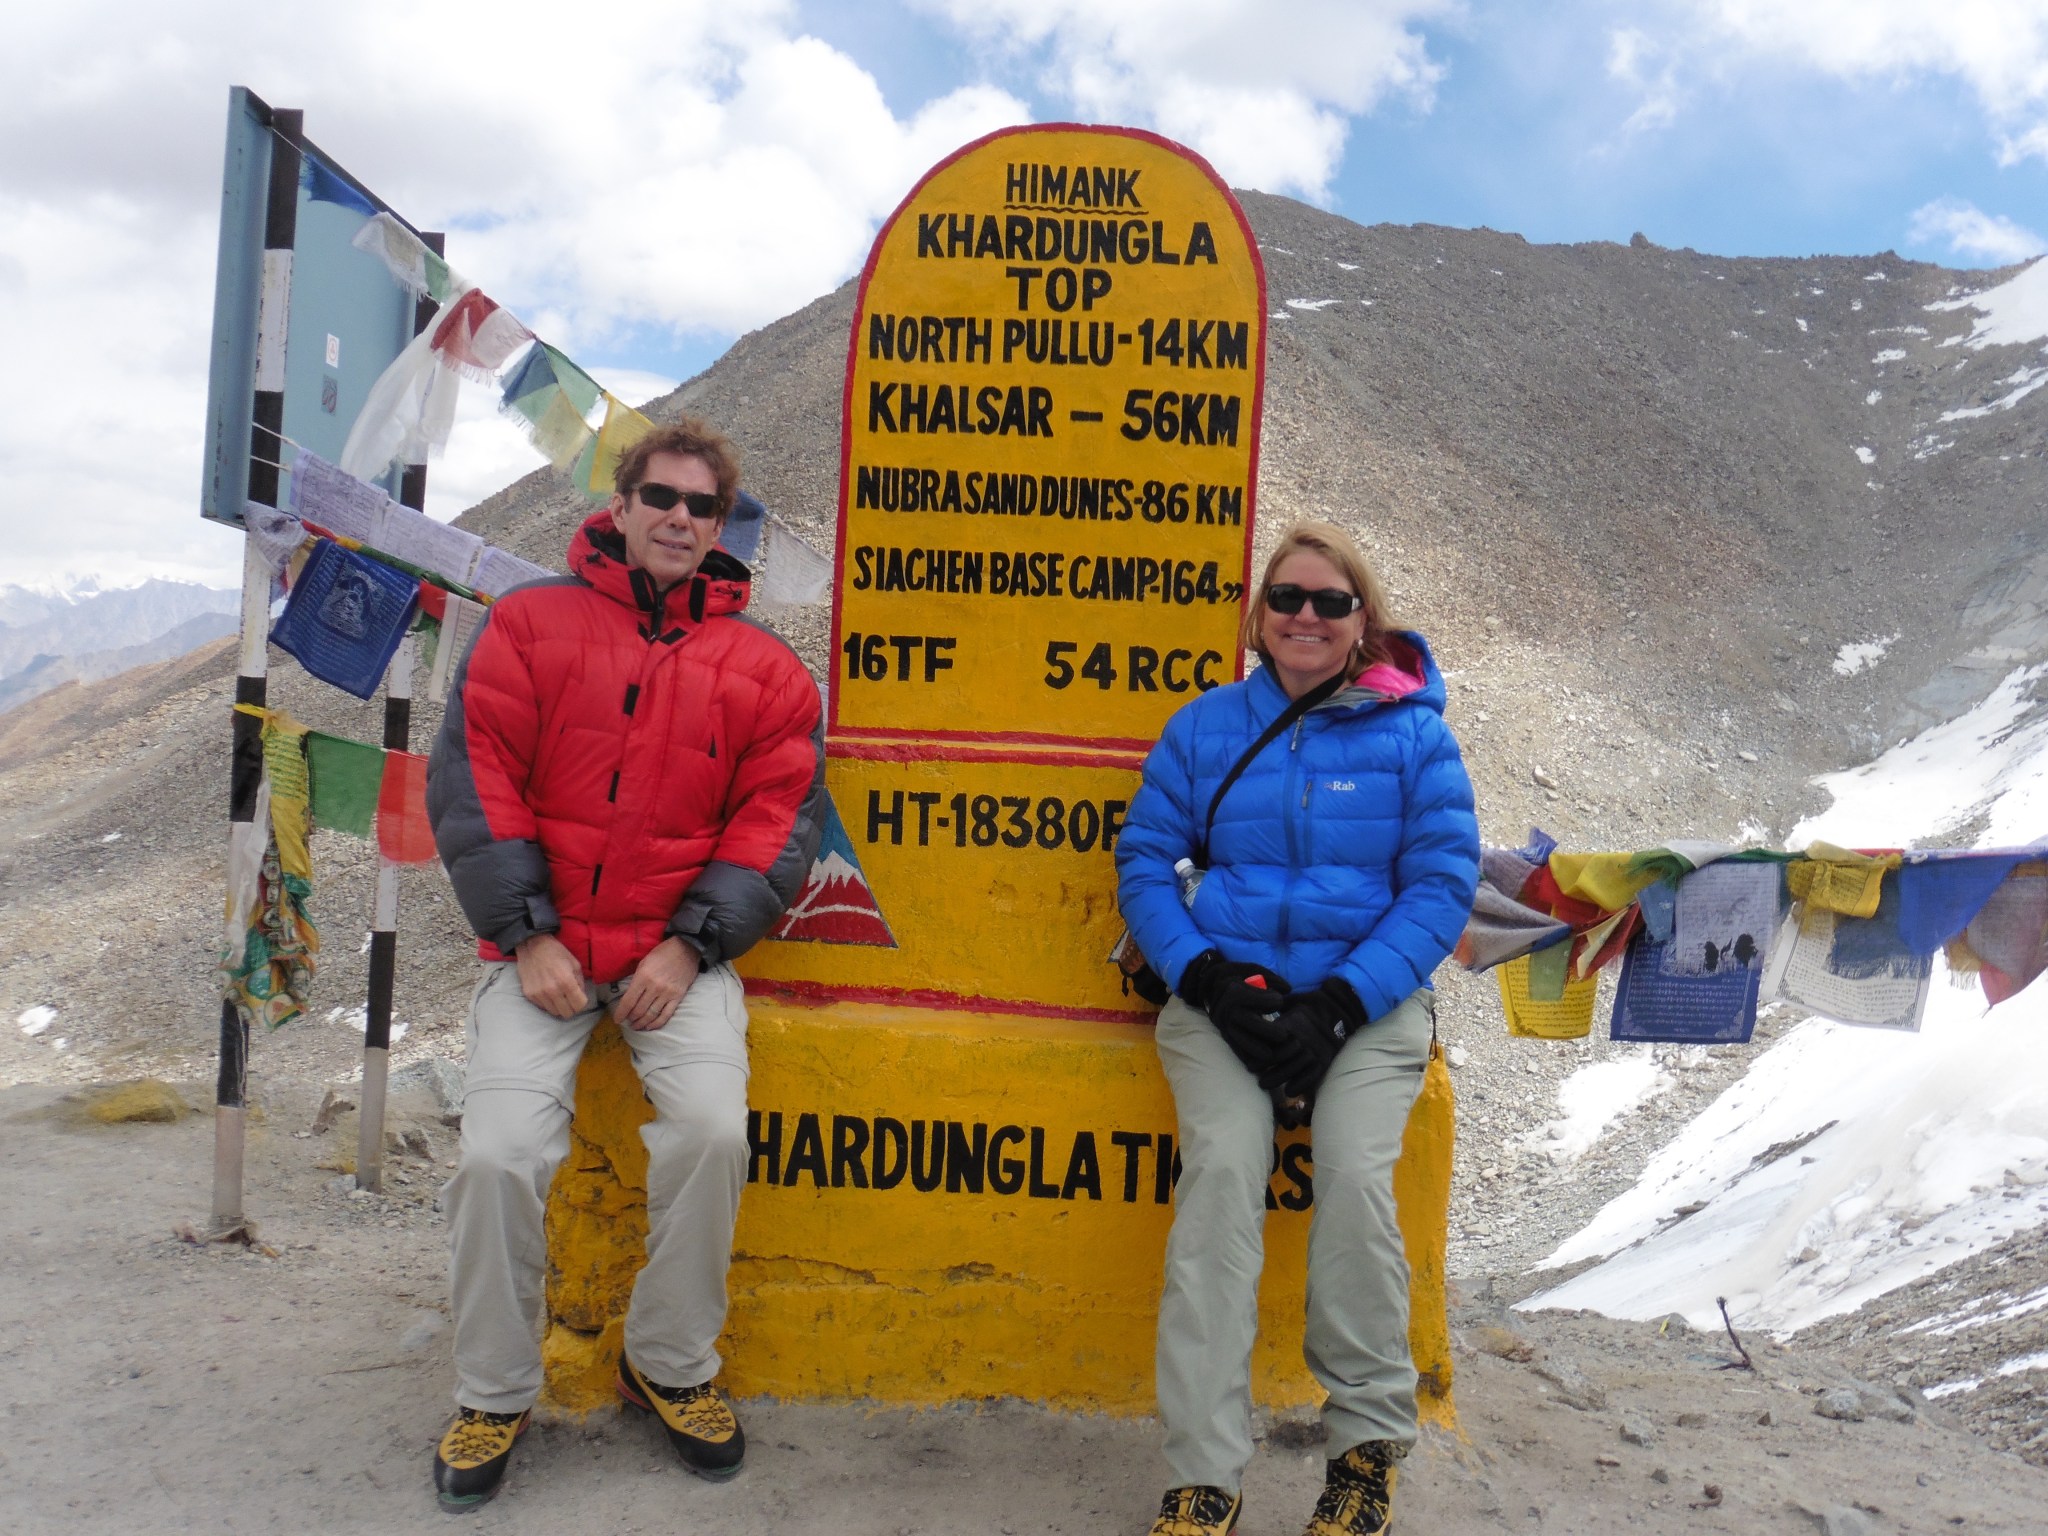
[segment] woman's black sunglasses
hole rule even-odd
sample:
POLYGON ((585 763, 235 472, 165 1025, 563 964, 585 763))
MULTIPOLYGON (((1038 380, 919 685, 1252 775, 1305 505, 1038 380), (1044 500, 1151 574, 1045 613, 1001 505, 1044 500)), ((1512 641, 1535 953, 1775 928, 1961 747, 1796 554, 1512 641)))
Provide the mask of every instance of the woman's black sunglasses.
POLYGON ((1290 616, 1298 614, 1306 603, 1311 605, 1316 616, 1325 620, 1338 620, 1363 607, 1363 598, 1343 589, 1329 588, 1311 590, 1291 583, 1274 585, 1267 590, 1265 600, 1268 607, 1279 614, 1290 616))
POLYGON ((695 491, 683 491, 665 484, 649 482, 634 487, 633 491, 646 506, 658 512, 669 512, 680 502, 694 518, 710 520, 720 516, 719 497, 714 493, 695 491))

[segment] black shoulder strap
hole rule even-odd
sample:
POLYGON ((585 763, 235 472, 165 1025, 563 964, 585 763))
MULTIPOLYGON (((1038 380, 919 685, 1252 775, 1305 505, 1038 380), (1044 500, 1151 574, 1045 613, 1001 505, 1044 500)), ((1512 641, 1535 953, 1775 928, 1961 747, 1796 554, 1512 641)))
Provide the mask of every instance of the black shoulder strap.
POLYGON ((1225 776, 1208 806, 1201 838, 1196 849, 1196 864, 1206 869, 1209 837, 1222 799, 1259 753, 1308 711, 1329 698, 1350 680, 1341 672, 1291 701, 1241 755, 1225 776))

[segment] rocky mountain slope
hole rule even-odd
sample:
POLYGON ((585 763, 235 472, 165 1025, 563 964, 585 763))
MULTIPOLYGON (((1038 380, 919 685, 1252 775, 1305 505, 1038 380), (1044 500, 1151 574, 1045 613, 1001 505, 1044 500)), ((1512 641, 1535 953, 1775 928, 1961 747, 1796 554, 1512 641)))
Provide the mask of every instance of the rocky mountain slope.
MULTIPOLYGON (((1357 225, 1283 199, 1243 195, 1267 261, 1271 322, 1259 505, 1261 541, 1299 515, 1331 516, 1360 533, 1407 620, 1427 631, 1451 680, 1451 718, 1471 760, 1487 840, 1518 844, 1534 822, 1576 847, 1632 847, 1677 835, 1778 839, 1821 798, 1808 782, 1971 704, 2015 667, 2048 658, 2047 392, 2029 392, 2042 344, 1980 335, 1978 311, 1951 305, 2017 274, 1958 272, 1881 256, 1739 261, 1647 244, 1538 246, 1496 231, 1357 225)), ((0 1029, 0 1080, 60 1082, 151 1072, 194 1078, 210 1071, 231 646, 122 677, 112 692, 63 687, 0 719, 0 1019, 48 1005, 57 1021, 33 1038, 0 1029)), ((1555 1113, 1558 1082, 1613 1049, 1603 1040, 1551 1045, 1505 1039, 1490 978, 1441 977, 1447 1037, 1458 1047, 1461 1126, 1452 1265, 1473 1288, 1511 1279, 1632 1180, 1674 1127, 1743 1071, 1744 1051, 1671 1052, 1673 1088, 1573 1160, 1528 1141, 1555 1113)), ((650 410, 706 415, 740 441, 749 487, 829 549, 850 285, 741 340, 719 363, 650 410)), ((321 833, 319 906, 328 938, 315 1021, 258 1045, 257 1081, 308 1085, 347 1077, 359 1043, 345 1011, 361 998, 372 867, 366 846, 321 833)), ((438 874, 407 874, 397 1016, 411 1026, 398 1055, 459 1052, 466 940, 438 874)), ((478 505, 464 526, 553 566, 586 502, 544 470, 478 505)), ((278 665, 272 698, 319 727, 375 740, 379 713, 278 665)), ((775 614, 815 669, 825 665, 825 611, 775 614)), ((416 742, 437 722, 421 707, 416 742)), ((1758 1049, 1789 1021, 1761 1026, 1758 1049)))

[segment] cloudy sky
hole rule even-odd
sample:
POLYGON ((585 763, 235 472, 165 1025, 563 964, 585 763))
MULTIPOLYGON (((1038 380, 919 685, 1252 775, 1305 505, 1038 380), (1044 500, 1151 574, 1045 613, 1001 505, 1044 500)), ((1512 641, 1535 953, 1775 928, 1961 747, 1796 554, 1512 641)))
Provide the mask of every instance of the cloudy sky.
MULTIPOLYGON (((2048 248, 2048 0, 1186 0, 613 0, 601 9, 500 3, 76 0, 16 14, 0 68, 0 317, 15 367, 0 380, 0 583, 88 576, 116 585, 158 574, 232 584, 240 539, 196 514, 223 130, 229 85, 305 111, 308 135, 423 227, 447 229, 451 261, 629 398, 645 398, 708 364, 737 336, 817 297, 856 271, 876 227, 924 168, 965 140, 1007 123, 1072 119, 1147 125, 1203 151, 1232 184, 1300 197, 1357 220, 1493 226, 1543 241, 1650 239, 1734 256, 1879 251, 1974 268, 2018 261, 2048 248)), ((537 462, 473 388, 455 442, 430 471, 431 510, 448 517, 537 462)))

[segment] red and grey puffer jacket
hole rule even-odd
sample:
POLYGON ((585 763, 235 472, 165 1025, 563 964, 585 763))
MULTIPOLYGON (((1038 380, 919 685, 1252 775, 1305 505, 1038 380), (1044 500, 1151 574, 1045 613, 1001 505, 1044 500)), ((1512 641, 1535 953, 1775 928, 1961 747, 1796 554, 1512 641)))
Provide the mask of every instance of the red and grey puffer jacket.
POLYGON ((743 614, 750 586, 747 568, 722 550, 711 553, 694 579, 660 594, 644 571, 631 568, 607 510, 585 521, 568 550, 572 575, 518 587, 493 605, 459 670, 429 767, 427 801, 439 851, 485 959, 503 959, 536 932, 556 932, 596 983, 620 980, 666 935, 682 936, 712 964, 738 957, 764 934, 798 892, 818 848, 824 804, 822 711, 815 683, 786 643, 743 614))

